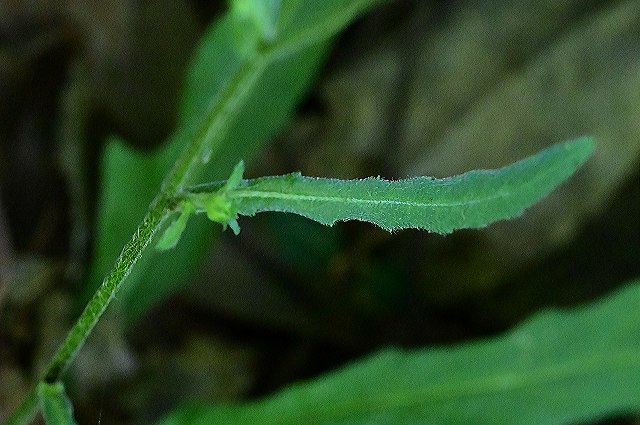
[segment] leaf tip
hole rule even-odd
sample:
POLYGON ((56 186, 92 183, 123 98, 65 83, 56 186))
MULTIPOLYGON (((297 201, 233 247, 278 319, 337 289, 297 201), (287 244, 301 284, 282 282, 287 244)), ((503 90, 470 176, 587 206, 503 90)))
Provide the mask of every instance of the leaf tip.
POLYGON ((595 150, 596 146, 596 142, 595 137, 591 136, 583 136, 571 140, 566 142, 564 146, 566 150, 570 150, 574 152, 577 163, 580 165, 586 161, 592 155, 595 150))
POLYGON ((239 185, 243 178, 244 173, 245 169, 245 165, 243 160, 240 160, 236 165, 232 171, 230 175, 222 189, 223 192, 234 189, 239 185))

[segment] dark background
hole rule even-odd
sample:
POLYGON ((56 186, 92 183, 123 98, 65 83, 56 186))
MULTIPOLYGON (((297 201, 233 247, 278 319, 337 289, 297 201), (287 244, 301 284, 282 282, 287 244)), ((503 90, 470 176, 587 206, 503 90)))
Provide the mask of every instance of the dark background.
MULTIPOLYGON (((414 175, 446 176, 477 168, 497 168, 560 140, 591 133, 599 140, 595 157, 568 183, 515 221, 443 237, 415 230, 390 234, 363 223, 341 223, 330 229, 298 217, 267 214, 243 221, 239 238, 226 232, 211 250, 200 271, 184 290, 150 311, 132 327, 123 330, 115 319, 102 322, 74 365, 70 387, 79 423, 113 424, 151 421, 184 399, 241 400, 267 394, 291 382, 316 375, 383 346, 396 345, 411 347, 452 343, 500 333, 542 307, 578 305, 605 294, 640 273, 640 170, 640 11, 635 1, 403 1, 378 8, 340 36, 317 82, 289 126, 247 168, 248 177, 299 170, 308 175, 354 178, 375 175, 398 178, 414 175)), ((140 150, 152 150, 172 131, 183 70, 200 35, 225 6, 217 2, 175 0, 41 1, 0 0, 0 419, 15 406, 74 320, 73 307, 90 260, 98 197, 100 160, 107 135, 118 134, 140 150)), ((634 423, 624 418, 606 423, 634 423)))

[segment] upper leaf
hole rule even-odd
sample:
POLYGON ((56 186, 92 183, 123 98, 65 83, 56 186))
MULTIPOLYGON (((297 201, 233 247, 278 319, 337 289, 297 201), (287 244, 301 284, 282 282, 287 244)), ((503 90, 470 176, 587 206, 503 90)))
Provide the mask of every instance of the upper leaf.
POLYGON ((279 211, 299 214, 330 226, 337 221, 356 220, 371 222, 389 231, 404 228, 419 228, 445 234, 457 229, 482 227, 492 222, 517 216, 569 177, 592 153, 594 144, 591 138, 583 137, 576 140, 553 146, 535 155, 498 170, 476 170, 455 177, 440 179, 421 177, 395 181, 390 181, 379 178, 369 178, 361 180, 343 180, 306 177, 296 174, 250 180, 228 192, 228 196, 236 201, 238 214, 251 215, 264 211, 279 211))

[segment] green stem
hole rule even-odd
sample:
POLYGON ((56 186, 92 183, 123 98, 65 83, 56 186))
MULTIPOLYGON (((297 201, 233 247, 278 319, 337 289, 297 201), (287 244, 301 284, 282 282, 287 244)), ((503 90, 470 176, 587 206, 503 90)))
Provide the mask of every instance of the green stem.
POLYGON ((44 381, 51 383, 58 381, 67 368, 102 315, 150 241, 160 225, 168 215, 170 194, 163 192, 155 199, 142 223, 138 228, 130 241, 126 244, 112 269, 89 302, 62 344, 46 368, 44 376, 44 381))
MULTIPOLYGON (((268 62, 266 55, 256 55, 244 64, 222 91, 217 101, 213 103, 191 144, 188 145, 164 181, 160 192, 151 204, 147 214, 129 242, 125 246, 112 269, 87 305, 46 368, 42 381, 53 383, 59 380, 71 363, 98 321, 101 317, 160 226, 169 215, 171 203, 200 163, 205 151, 209 150, 215 155, 220 148, 226 132, 242 104, 268 62)), ((24 425, 29 423, 35 416, 39 408, 36 385, 27 397, 8 419, 7 425, 24 425)))

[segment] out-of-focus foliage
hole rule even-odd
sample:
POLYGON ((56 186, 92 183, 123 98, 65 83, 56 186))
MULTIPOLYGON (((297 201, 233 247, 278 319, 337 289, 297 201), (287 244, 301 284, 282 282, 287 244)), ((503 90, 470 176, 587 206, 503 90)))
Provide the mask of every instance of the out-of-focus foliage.
MULTIPOLYGON (((198 117, 206 111, 208 103, 244 59, 234 47, 235 43, 231 29, 232 21, 227 17, 211 29, 202 43, 190 74, 184 98, 186 102, 182 109, 191 113, 184 115, 178 130, 160 152, 153 154, 136 153, 121 142, 115 141, 109 145, 106 152, 102 177, 103 186, 94 264, 88 282, 87 295, 99 284, 126 240, 130 237, 158 189, 163 177, 200 122, 198 117)), ((207 164, 208 178, 220 179, 227 175, 233 165, 241 158, 251 158, 256 155, 258 147, 277 131, 289 117, 292 109, 309 84, 324 53, 324 47, 316 46, 311 50, 302 52, 294 57, 275 64, 263 75, 258 90, 254 91, 228 134, 224 150, 207 164)), ((202 222, 195 222, 185 233, 186 242, 170 253, 147 252, 128 281, 122 295, 126 306, 125 311, 129 317, 136 317, 185 280, 199 263, 211 240, 214 229, 202 222)))
POLYGON ((181 408, 158 423, 164 425, 188 425, 222 423, 267 425, 303 423, 314 425, 347 424, 451 424, 455 423, 492 424, 564 424, 602 417, 608 414, 640 409, 640 387, 636 384, 640 378, 640 317, 637 313, 640 302, 640 282, 634 282, 617 294, 588 307, 569 312, 550 311, 541 313, 502 337, 451 348, 446 347, 414 352, 388 350, 311 382, 297 384, 268 399, 240 406, 226 405, 219 406, 193 405, 181 408))
MULTIPOLYGON (((250 92, 249 98, 240 108, 221 144, 222 149, 207 153, 201 160, 206 165, 200 175, 213 179, 222 178, 239 159, 252 159, 260 146, 268 141, 289 119, 293 109, 307 89, 325 53, 327 39, 380 0, 343 1, 316 3, 290 1, 269 3, 259 10, 245 6, 236 6, 208 30, 200 46, 188 73, 177 129, 160 151, 150 155, 138 155, 119 142, 112 143, 105 154, 94 261, 88 278, 87 297, 98 284, 139 222, 166 172, 182 150, 199 131, 210 109, 246 63, 253 61, 258 47, 277 54, 250 92), (261 29, 256 32, 245 32, 246 19, 261 29), (276 30, 274 19, 278 20, 277 31, 270 39, 266 33, 276 30), (284 23, 280 21, 280 14, 286 15, 284 23), (254 9, 258 15, 246 15, 254 9), (300 26, 301 19, 307 24, 300 26)), ((199 225, 190 227, 184 237, 190 241, 169 254, 146 254, 129 277, 127 285, 121 292, 125 314, 130 318, 137 317, 183 283, 200 261, 211 240, 212 230, 199 225)))
MULTIPOLYGON (((396 179, 417 175, 448 176, 471 169, 500 167, 560 140, 593 132, 601 142, 589 165, 551 196, 518 219, 476 231, 462 231, 445 238, 410 230, 390 235, 371 226, 352 223, 329 229, 304 218, 265 213, 245 222, 239 238, 221 237, 192 283, 125 332, 118 318, 107 317, 80 354, 68 386, 80 423, 129 423, 133 417, 149 423, 183 398, 232 401, 272 392, 280 386, 321 372, 378 347, 396 344, 418 346, 459 340, 507 328, 525 313, 549 304, 565 304, 596 296, 638 272, 640 192, 638 169, 640 100, 638 96, 640 21, 637 2, 630 0, 461 1, 397 0, 372 13, 340 37, 318 82, 294 116, 291 127, 247 166, 249 177, 301 171, 306 175, 360 178, 374 174, 396 179)), ((70 308, 92 252, 103 143, 107 134, 117 134, 128 143, 119 150, 158 147, 173 125, 180 108, 176 98, 193 46, 210 20, 222 12, 226 2, 109 0, 101 1, 0 1, 0 382, 0 423, 23 396, 36 369, 46 362, 73 318, 70 308)), ((282 22, 305 26, 305 17, 292 8, 282 22)), ((234 153, 226 170, 203 178, 224 178, 239 156, 234 153)), ((189 270, 171 269, 165 279, 183 278, 189 270)), ((189 225, 212 233, 214 226, 197 221, 189 225)), ((270 108, 251 111, 257 120, 270 108)), ((131 173, 129 179, 142 180, 145 174, 131 173)), ((121 233, 127 239, 134 227, 121 233)))

